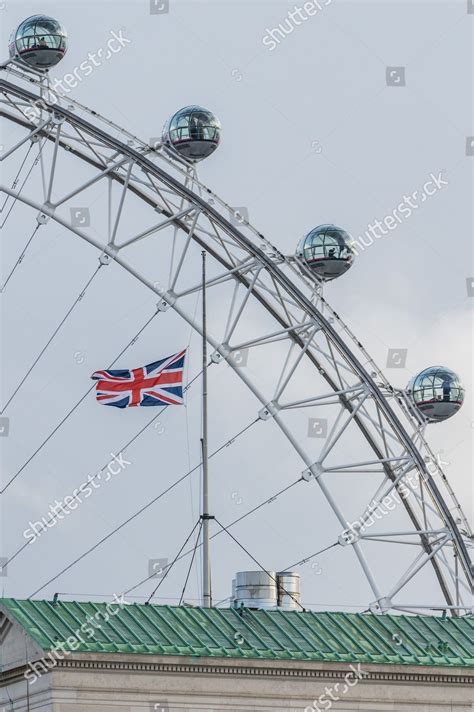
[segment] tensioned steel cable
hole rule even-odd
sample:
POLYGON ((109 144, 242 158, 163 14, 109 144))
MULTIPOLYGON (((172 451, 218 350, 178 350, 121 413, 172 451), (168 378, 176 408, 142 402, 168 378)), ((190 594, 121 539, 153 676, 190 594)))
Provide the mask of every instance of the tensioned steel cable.
MULTIPOLYGON (((257 511, 264 506, 273 502, 280 496, 285 493, 304 479, 300 477, 295 481, 260 503, 244 514, 226 526, 228 529, 232 527, 257 511)), ((131 592, 138 588, 152 578, 152 576, 148 576, 127 590, 123 592, 123 595, 127 595, 131 592)), ((223 533, 223 529, 213 534, 210 538, 211 540, 223 533)), ((192 553, 192 550, 188 550, 178 560, 184 558, 192 553)), ((202 543, 199 543, 198 548, 202 548, 202 543)))
MULTIPOLYGON (((166 405, 159 410, 157 414, 152 417, 127 443, 117 450, 118 453, 123 452, 143 434, 155 421, 158 418, 170 407, 166 405)), ((72 495, 72 501, 77 500, 81 503, 79 496, 94 480, 98 479, 107 468, 111 461, 109 461, 92 477, 88 478, 87 482, 83 482, 77 489, 77 494, 72 495)), ((4 566, 8 566, 27 546, 34 543, 37 539, 32 539, 21 545, 19 549, 6 560, 4 566)), ((36 522, 41 525, 39 536, 58 520, 59 516, 59 511, 54 516, 50 516, 48 523, 36 522)), ((192 385, 200 376, 203 371, 199 371, 189 382, 183 390, 183 393, 186 393, 192 385)))
MULTIPOLYGON (((30 145, 28 148, 24 158, 16 175, 11 187, 14 191, 18 182, 19 177, 24 166, 26 162, 30 152, 34 144, 30 141, 30 145)), ((2 213, 10 197, 11 196, 7 195, 3 204, 0 209, 0 213, 2 213)))
POLYGON ((199 530, 196 537, 196 540, 188 570, 185 581, 183 586, 178 605, 181 606, 185 593, 194 562, 195 557, 200 539, 202 529, 203 521, 204 520, 200 519, 200 525, 199 530))
POLYGON ((178 552, 171 564, 167 567, 166 571, 161 579, 153 591, 145 602, 145 605, 148 605, 155 594, 160 587, 175 564, 181 553, 191 538, 194 532, 201 522, 198 520, 195 524, 193 528, 178 552))
MULTIPOLYGON (((147 423, 121 448, 116 451, 123 452, 145 432, 156 420, 159 417, 167 410, 169 406, 165 404, 151 420, 147 423)), ((77 494, 73 496, 73 501, 77 499, 81 503, 79 496, 83 491, 103 473, 110 463, 109 461, 92 477, 90 478, 77 489, 77 494)), ((5 562, 4 567, 10 563, 28 546, 36 540, 31 540, 26 542, 5 562)), ((38 536, 48 529, 52 524, 56 522, 59 517, 59 511, 55 515, 50 517, 48 524, 40 523, 42 527, 38 536)), ((187 385, 183 390, 185 394, 195 380, 200 377, 201 373, 200 371, 187 385)))
MULTIPOLYGON (((0 225, 0 229, 4 227, 30 175, 34 168, 38 163, 40 161, 43 149, 50 134, 52 129, 50 129, 47 136, 43 140, 39 150, 38 155, 29 170, 21 186, 17 196, 15 198, 4 220, 0 225)), ((0 288, 0 293, 4 292, 6 287, 14 273, 23 260, 30 245, 36 233, 41 225, 39 222, 28 240, 19 257, 2 286, 0 288)), ((29 151, 33 145, 32 143, 27 154, 28 155, 29 151)), ((5 201, 2 211, 6 203, 5 201)), ((10 196, 7 196, 7 201, 8 199, 10 196)))
POLYGON ((216 522, 230 537, 249 557, 259 568, 261 570, 265 572, 269 577, 272 580, 276 583, 278 589, 288 596, 300 607, 303 612, 307 611, 306 610, 299 601, 292 593, 288 591, 279 583, 278 579, 274 576, 252 555, 247 548, 242 545, 228 530, 228 528, 223 525, 216 519, 215 520, 216 522))
MULTIPOLYGON (((131 438, 125 446, 121 448, 118 452, 123 452, 159 417, 168 406, 164 406, 156 415, 131 438)), ((77 494, 73 496, 73 501, 77 499, 80 503, 81 501, 79 497, 87 486, 99 477, 106 469, 109 463, 108 461, 92 478, 88 479, 87 483, 83 483, 77 490, 77 494)), ((38 535, 39 536, 53 524, 56 522, 59 517, 59 511, 53 516, 51 516, 47 524, 40 522, 36 522, 42 526, 38 535)), ((31 544, 34 540, 28 540, 9 558, 8 558, 4 565, 5 566, 11 563, 25 548, 31 544)))
POLYGON ((26 183, 34 168, 40 161, 43 149, 47 141, 52 130, 52 127, 48 132, 47 136, 43 139, 37 156, 29 170, 21 186, 19 191, 12 204, 4 220, 0 225, 0 228, 3 228, 7 221, 15 205, 19 198, 26 183))
POLYGON ((80 292, 78 296, 73 303, 49 339, 17 386, 0 413, 1 416, 12 401, 32 371, 43 355, 58 333, 76 306, 83 298, 88 288, 96 276, 103 265, 99 264, 80 292))
MULTIPOLYGON (((170 407, 166 405, 159 410, 157 414, 131 438, 127 443, 117 450, 118 453, 126 451, 128 447, 140 437, 142 433, 146 430, 170 407)), ((73 496, 73 500, 77 499, 80 503, 79 495, 82 494, 83 490, 98 478, 99 478, 111 462, 107 462, 94 476, 89 478, 87 482, 82 484, 77 490, 77 494, 73 496)), ((5 566, 12 562, 24 549, 37 539, 27 541, 5 562, 5 566)), ((47 530, 50 526, 56 522, 59 517, 59 511, 53 516, 51 516, 47 524, 38 522, 42 527, 40 530, 40 534, 47 530)), ((201 376, 202 370, 191 379, 183 390, 183 393, 186 393, 194 382, 201 376)), ((187 347, 189 349, 192 336, 192 330, 187 347)))
MULTIPOLYGON (((303 478, 298 478, 298 479, 273 495, 260 503, 240 517, 227 525, 227 529, 232 527, 264 506, 273 502, 280 496, 285 493, 290 489, 303 480, 303 478)), ((152 574, 141 581, 128 590, 123 592, 123 595, 128 595, 129 593, 148 581, 152 578, 154 578, 156 574, 152 574)), ((175 564, 202 546, 199 542, 196 547, 184 553, 177 558, 175 564)), ((223 528, 211 536, 211 540, 225 532, 223 528)), ((68 594, 63 591, 61 595, 89 595, 87 594, 68 594)), ((323 552, 318 552, 311 556, 315 556, 323 552)), ((95 595, 99 596, 101 594, 89 594, 95 596, 95 595)), ((310 557, 304 561, 309 560, 310 557)))
MULTIPOLYGON (((123 522, 102 538, 86 551, 65 567, 57 574, 50 579, 27 598, 33 597, 49 585, 98 548, 105 542, 163 497, 191 475, 195 471, 200 468, 202 463, 200 461, 197 465, 183 475, 170 485, 158 495, 144 505, 137 511, 123 522)), ((209 460, 231 444, 248 430, 256 423, 260 421, 260 418, 256 418, 238 433, 222 445, 209 455, 209 460)))
MULTIPOLYGON (((347 360, 352 369, 369 385, 374 400, 380 407, 395 435, 411 454, 420 470, 426 472, 427 468, 419 449, 411 442, 410 436, 400 417, 391 406, 381 389, 335 328, 325 321, 323 330, 330 335, 331 339, 347 360)), ((60 114, 70 121, 74 119, 75 123, 84 130, 89 130, 94 136, 113 148, 126 153, 131 157, 139 159, 145 170, 149 170, 158 180, 162 180, 169 189, 192 199, 196 205, 204 207, 205 202, 204 198, 183 187, 179 179, 173 176, 154 164, 149 158, 142 157, 139 150, 126 147, 124 143, 115 138, 104 129, 93 125, 73 112, 61 107, 60 114)), ((235 228, 212 206, 206 206, 206 213, 221 227, 226 231, 230 231, 239 244, 249 248, 269 270, 283 288, 288 290, 295 300, 312 315, 317 317, 316 309, 307 296, 296 286, 292 284, 291 278, 272 263, 272 258, 252 244, 251 239, 235 228)), ((436 483, 430 478, 430 492, 435 503, 453 534, 464 571, 469 583, 473 581, 472 568, 466 544, 457 526, 453 516, 436 483)), ((0 84, 5 95, 12 94, 18 99, 33 100, 37 98, 34 93, 1 79, 0 84)), ((446 581, 439 568, 435 557, 432 562, 446 598, 450 599, 446 581)), ((374 439, 361 422, 357 422, 372 449, 376 449, 374 439)), ((409 514, 413 517, 413 512, 410 508, 409 514)))
MULTIPOLYGON (((307 606, 318 608, 322 608, 326 611, 332 607, 337 610, 350 609, 358 610, 362 612, 371 612, 365 606, 332 601, 326 602, 316 601, 318 602, 307 602, 307 606)), ((86 598, 88 602, 92 599, 104 599, 110 597, 110 590, 106 593, 102 592, 73 592, 65 591, 57 593, 58 597, 63 596, 67 596, 76 600, 79 598, 86 598)), ((233 596, 227 596, 213 604, 215 609, 230 600, 233 596)), ((178 597, 164 596, 156 596, 157 599, 167 601, 168 600, 179 601, 178 597)), ((129 598, 137 601, 146 600, 147 596, 143 595, 137 595, 135 596, 129 596, 129 598)), ((187 600, 192 601, 200 602, 202 598, 190 597, 187 600)))
POLYGON ((332 544, 309 556, 281 570, 282 573, 291 570, 291 569, 304 564, 308 562, 317 556, 322 554, 336 546, 340 546, 339 541, 337 541, 332 544))
POLYGON ((20 255, 15 264, 12 268, 5 281, 0 288, 0 293, 4 293, 5 290, 9 282, 16 270, 19 266, 23 260, 30 245, 35 235, 41 226, 39 222, 34 229, 31 235, 27 241, 20 255))
MULTIPOLYGON (((94 383, 68 412, 29 458, 25 462, 16 473, 0 491, 0 495, 4 494, 4 493, 23 471, 27 466, 68 419, 70 417, 96 386, 96 384, 94 383)), ((137 333, 108 367, 108 371, 121 357, 130 346, 134 344, 140 335, 157 315, 160 311, 156 311, 145 323, 137 333)))

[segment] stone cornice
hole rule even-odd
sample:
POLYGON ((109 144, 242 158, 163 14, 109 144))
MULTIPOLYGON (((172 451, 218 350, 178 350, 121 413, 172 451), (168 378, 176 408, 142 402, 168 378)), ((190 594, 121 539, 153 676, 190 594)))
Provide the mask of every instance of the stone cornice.
MULTIPOLYGON (((347 675, 348 665, 339 670, 334 669, 271 667, 224 664, 153 663, 81 661, 64 659, 58 667, 106 671, 115 671, 185 674, 230 675, 241 676, 306 678, 342 680, 347 675)), ((474 684, 474 675, 460 675, 445 673, 424 673, 418 672, 368 671, 362 667, 368 674, 364 681, 382 681, 419 682, 445 684, 449 683, 460 684, 474 684)))
POLYGON ((0 673, 0 688, 10 685, 19 681, 24 680, 24 674, 27 667, 23 666, 18 668, 14 668, 0 673))
MULTIPOLYGON (((170 661, 123 660, 97 659, 91 660, 76 656, 58 661, 54 669, 61 671, 69 671, 150 674, 199 675, 274 678, 343 680, 350 668, 350 664, 342 664, 336 667, 316 664, 311 666, 303 665, 282 666, 273 660, 269 663, 259 660, 257 664, 248 664, 249 661, 229 662, 222 664, 205 661, 193 663, 176 660, 170 661)), ((414 667, 394 670, 387 666, 361 666, 365 673, 363 682, 374 683, 394 683, 470 685, 474 684, 474 670, 450 672, 446 667, 443 671, 426 668, 419 670, 414 667)), ((25 671, 25 666, 0 673, 0 687, 22 678, 25 671)))

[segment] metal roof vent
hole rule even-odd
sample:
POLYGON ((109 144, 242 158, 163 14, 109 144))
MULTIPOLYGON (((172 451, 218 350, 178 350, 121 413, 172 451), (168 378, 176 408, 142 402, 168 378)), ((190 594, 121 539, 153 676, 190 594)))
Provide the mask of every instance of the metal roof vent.
POLYGON ((292 572, 277 573, 273 571, 248 571, 238 572, 232 583, 232 591, 233 607, 238 608, 243 607, 253 609, 276 610, 295 610, 299 608, 300 595, 300 577, 298 573, 292 572))
POLYGON ((298 610, 301 608, 300 603, 301 596, 300 587, 300 576, 297 572, 286 571, 288 572, 277 573, 278 589, 278 607, 282 610, 298 610))
POLYGON ((237 572, 235 581, 233 584, 234 607, 243 607, 257 609, 277 609, 277 591, 276 572, 253 571, 237 572))

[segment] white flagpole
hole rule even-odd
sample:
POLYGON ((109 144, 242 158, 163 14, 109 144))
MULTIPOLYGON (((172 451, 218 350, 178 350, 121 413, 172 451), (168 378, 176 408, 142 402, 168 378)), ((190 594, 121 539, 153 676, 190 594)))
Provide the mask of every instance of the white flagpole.
POLYGON ((206 252, 202 251, 202 338, 203 376, 202 381, 203 385, 202 402, 202 470, 203 474, 202 483, 202 513, 201 517, 202 523, 203 569, 203 581, 202 606, 207 609, 212 607, 211 587, 210 554, 209 519, 213 518, 209 514, 209 488, 208 465, 208 402, 207 351, 207 328, 206 295, 206 252))

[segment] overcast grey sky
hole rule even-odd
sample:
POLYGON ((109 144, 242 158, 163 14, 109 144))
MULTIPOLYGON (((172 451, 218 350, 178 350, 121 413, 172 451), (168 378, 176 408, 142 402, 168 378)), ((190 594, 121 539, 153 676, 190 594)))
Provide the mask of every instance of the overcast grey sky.
MULTIPOLYGON (((287 255, 293 252, 300 236, 319 223, 334 222, 358 238, 372 222, 391 213, 403 198, 440 173, 447 183, 395 230, 361 253, 348 274, 327 286, 326 297, 384 370, 389 348, 407 349, 406 368, 385 370, 392 384, 400 387, 426 365, 445 364, 460 374, 467 390, 463 410, 452 420, 429 428, 428 440, 446 463, 447 474, 468 516, 472 511, 473 362, 472 311, 474 300, 468 282, 474 275, 472 247, 472 156, 467 155, 468 138, 474 133, 472 114, 472 37, 474 16, 465 0, 400 2, 385 0, 369 2, 333 0, 292 30, 274 49, 265 36, 286 19, 295 4, 271 0, 245 1, 170 0, 163 12, 150 14, 150 1, 108 2, 28 2, 7 0, 0 14, 4 55, 10 30, 30 14, 43 13, 58 17, 69 31, 69 52, 52 74, 61 78, 109 41, 111 32, 120 32, 131 42, 81 81, 70 95, 146 140, 159 135, 166 118, 183 105, 200 104, 216 112, 223 126, 221 147, 199 170, 202 180, 232 205, 248 208, 250 221, 287 255)), ((10 407, 10 434, 2 442, 3 483, 27 459, 73 401, 88 387, 90 372, 105 366, 148 317, 155 300, 130 280, 122 280, 111 270, 81 306, 10 407)), ((148 432, 128 454, 133 464, 20 555, 0 581, 6 596, 26 596, 199 460, 199 391, 190 393, 188 407, 167 413, 163 431, 148 432)), ((62 498, 92 474, 145 422, 143 414, 103 410, 91 398, 21 475, 2 500, 2 557, 8 556, 21 545, 28 522, 42 516, 55 497, 62 498)), ((85 246, 76 247, 51 223, 2 298, 2 402, 13 389, 97 263, 85 246)), ((199 475, 195 476, 43 592, 102 596, 127 588, 148 575, 149 559, 172 558, 198 515, 199 475)), ((228 522, 295 479, 301 470, 276 430, 259 426, 212 462, 213 510, 221 521, 228 522)), ((333 528, 321 500, 296 490, 249 519, 235 532, 267 568, 280 569, 332 542, 333 528)), ((356 606, 368 599, 364 582, 356 583, 357 569, 349 551, 318 558, 322 571, 301 566, 303 601, 313 605, 356 606)), ((221 376, 211 377, 211 451, 246 424, 255 410, 244 390, 221 376)), ((145 334, 128 358, 132 368, 174 351, 190 338, 189 327, 165 320, 165 326, 145 334)), ((256 568, 234 544, 221 535, 214 544, 214 599, 228 597, 234 571, 256 568)), ((21 207, 2 235, 2 281, 17 258, 34 218, 21 207)), ((161 589, 169 601, 179 596, 186 568, 184 563, 161 589)), ((348 501, 364 483, 352 481, 339 490, 348 501)), ((187 598, 198 597, 198 576, 193 573, 187 598)), ((132 226, 141 219, 133 202, 127 219, 132 226)), ((2 122, 1 144, 14 137, 2 122)), ((146 595, 152 590, 149 583, 136 593, 146 595)), ((391 553, 383 556, 388 572, 391 553)))

